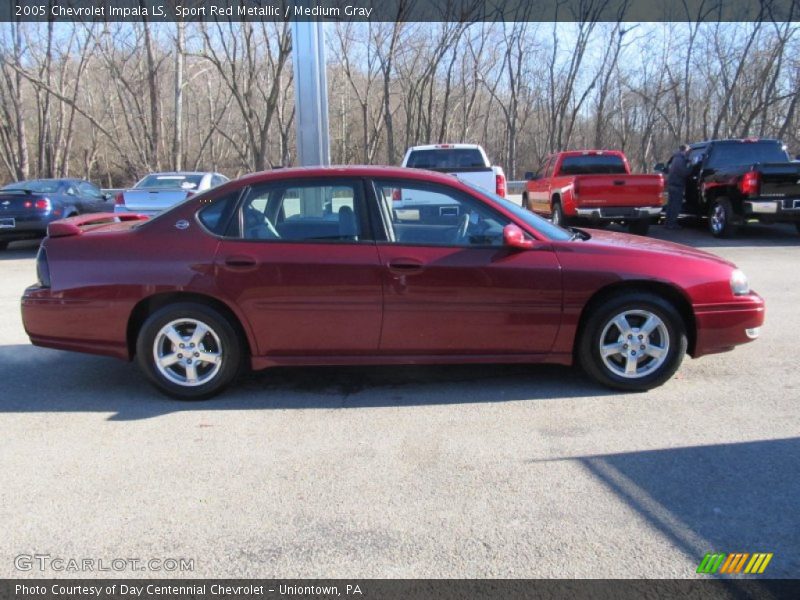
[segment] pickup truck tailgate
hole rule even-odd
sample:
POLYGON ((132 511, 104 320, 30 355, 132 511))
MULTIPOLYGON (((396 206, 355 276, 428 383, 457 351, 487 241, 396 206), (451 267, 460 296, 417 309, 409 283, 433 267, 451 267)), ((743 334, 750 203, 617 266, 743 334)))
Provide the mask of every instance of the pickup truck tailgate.
POLYGON ((664 181, 661 175, 642 174, 638 175, 623 174, 617 175, 583 175, 575 176, 575 184, 577 188, 577 194, 573 193, 577 205, 582 207, 601 206, 607 207, 618 206, 626 207, 655 206, 663 204, 664 181))
POLYGON ((764 198, 800 198, 800 163, 764 163, 756 166, 756 168, 760 174, 760 196, 764 198))

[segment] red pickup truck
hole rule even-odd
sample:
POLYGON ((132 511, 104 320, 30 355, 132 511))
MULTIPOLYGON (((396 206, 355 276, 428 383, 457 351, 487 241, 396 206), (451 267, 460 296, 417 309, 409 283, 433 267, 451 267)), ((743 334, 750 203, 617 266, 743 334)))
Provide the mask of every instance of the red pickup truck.
POLYGON ((554 224, 563 225, 582 219, 595 226, 615 222, 627 225, 631 233, 646 235, 651 222, 660 215, 665 199, 665 183, 662 174, 631 174, 627 159, 621 151, 585 150, 554 153, 547 157, 538 172, 525 174, 527 181, 522 200, 522 207, 552 219, 554 224))

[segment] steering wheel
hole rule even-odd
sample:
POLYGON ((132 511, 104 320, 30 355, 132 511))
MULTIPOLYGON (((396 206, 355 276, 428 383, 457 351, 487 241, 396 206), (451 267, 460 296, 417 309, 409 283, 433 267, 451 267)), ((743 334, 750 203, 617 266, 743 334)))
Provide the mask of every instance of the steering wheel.
POLYGON ((455 238, 455 242, 458 243, 465 241, 467 238, 468 229, 470 224, 470 216, 467 212, 467 214, 462 215, 457 226, 456 234, 455 238))

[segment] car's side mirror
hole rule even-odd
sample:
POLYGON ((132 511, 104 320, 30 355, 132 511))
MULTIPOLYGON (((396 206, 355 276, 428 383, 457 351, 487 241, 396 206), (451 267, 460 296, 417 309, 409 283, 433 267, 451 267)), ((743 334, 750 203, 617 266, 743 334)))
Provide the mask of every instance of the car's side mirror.
POLYGON ((532 172, 525 172, 524 177, 525 180, 533 180, 537 178, 537 176, 532 172))
POLYGON ((661 162, 658 163, 654 165, 654 171, 663 173, 667 171, 667 169, 665 163, 661 162))
POLYGON ((528 238, 520 227, 514 224, 509 224, 503 228, 503 234, 504 244, 508 247, 519 249, 530 249, 534 247, 534 240, 528 238))

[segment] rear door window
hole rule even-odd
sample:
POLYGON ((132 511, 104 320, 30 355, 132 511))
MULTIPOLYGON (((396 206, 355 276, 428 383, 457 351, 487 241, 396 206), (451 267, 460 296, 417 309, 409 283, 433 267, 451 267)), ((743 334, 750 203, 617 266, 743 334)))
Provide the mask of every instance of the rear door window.
POLYGON ((325 180, 320 182, 286 183, 281 182, 254 188, 249 192, 242 205, 239 215, 241 238, 252 240, 274 240, 343 243, 353 243, 371 240, 363 199, 363 186, 360 181, 337 181, 325 180))

